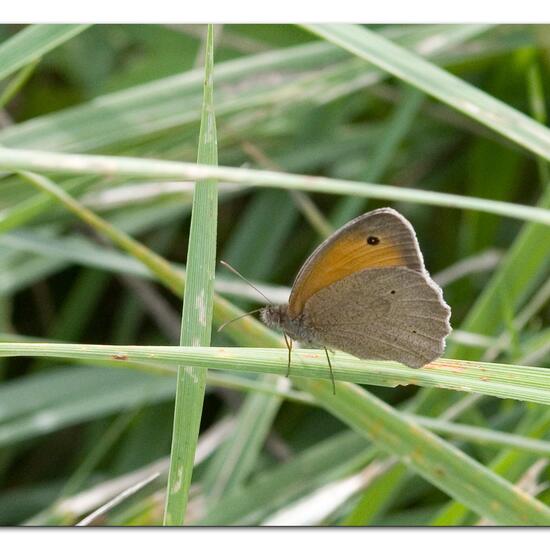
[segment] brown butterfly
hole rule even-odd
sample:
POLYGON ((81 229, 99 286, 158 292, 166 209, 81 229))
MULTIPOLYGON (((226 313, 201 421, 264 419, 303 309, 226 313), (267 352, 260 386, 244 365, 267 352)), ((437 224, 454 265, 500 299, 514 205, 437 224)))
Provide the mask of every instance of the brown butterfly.
MULTIPOLYGON (((422 367, 440 356, 444 350, 446 336, 450 333, 450 308, 444 301, 441 289, 430 277, 424 266, 423 259, 413 227, 401 214, 390 208, 381 208, 353 219, 321 244, 310 256, 297 275, 287 305, 269 305, 261 310, 262 321, 270 327, 281 329, 290 338, 311 346, 342 350, 360 358, 396 361, 413 368, 422 367)), ((289 368, 291 347, 289 343, 289 368)))

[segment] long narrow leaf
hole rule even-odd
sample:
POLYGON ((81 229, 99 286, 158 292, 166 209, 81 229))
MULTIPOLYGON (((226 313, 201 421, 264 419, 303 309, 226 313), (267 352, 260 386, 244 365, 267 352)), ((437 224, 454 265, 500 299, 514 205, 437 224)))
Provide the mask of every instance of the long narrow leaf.
MULTIPOLYGON (((550 371, 544 368, 501 364, 439 359, 420 369, 413 370, 397 363, 359 359, 343 353, 336 353, 332 361, 335 380, 390 387, 409 385, 443 388, 546 404, 550 404, 550 371)), ((228 371, 285 375, 287 367, 287 351, 282 349, 244 348, 177 347, 157 346, 116 346, 18 342, 14 343, 0 343, 0 356, 31 356, 94 360, 119 359, 122 367, 125 361, 150 363, 153 371, 156 363, 173 365, 183 363, 204 369, 209 367, 228 371)), ((324 354, 318 350, 298 350, 293 351, 291 375, 295 380, 304 379, 331 380, 324 354)))
POLYGON ((304 26, 315 34, 369 61, 478 121, 518 144, 550 161, 550 130, 524 114, 416 55, 397 45, 377 33, 357 25, 337 24, 315 24, 304 26))
POLYGON ((90 25, 60 24, 53 25, 30 25, 8 40, 2 43, 0 47, 0 80, 9 75, 73 37, 85 30, 90 25))
MULTIPOLYGON (((187 278, 184 296, 180 342, 181 346, 206 346, 210 344, 212 322, 216 249, 217 209, 217 184, 215 180, 203 180, 195 184, 187 261, 187 278)), ((164 525, 181 525, 184 521, 202 413, 207 371, 184 363, 178 367, 172 446, 164 521, 164 525)), ((199 142, 198 163, 217 164, 217 143, 213 96, 213 27, 209 24, 207 33, 204 90, 204 94, 199 142)))
POLYGON ((401 188, 371 183, 344 180, 229 167, 200 165, 180 162, 91 155, 74 155, 0 148, 0 169, 73 174, 92 174, 112 177, 112 174, 166 179, 195 180, 215 179, 219 181, 257 187, 292 189, 319 193, 338 194, 434 205, 451 208, 462 208, 491 213, 550 225, 550 211, 539 208, 479 198, 422 190, 401 188))

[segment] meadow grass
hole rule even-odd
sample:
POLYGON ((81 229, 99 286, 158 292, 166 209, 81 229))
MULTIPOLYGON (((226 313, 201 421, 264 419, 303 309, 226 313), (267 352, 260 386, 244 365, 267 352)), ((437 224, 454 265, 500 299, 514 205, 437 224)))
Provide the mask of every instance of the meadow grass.
POLYGON ((0 208, 0 476, 0 523, 8 524, 207 525, 550 525, 550 493, 547 488, 550 423, 550 336, 547 281, 550 270, 549 131, 545 125, 549 76, 543 26, 528 25, 240 26, 206 27, 34 25, 21 29, 0 27, 4 114, 0 137, 0 168, 3 172, 0 208), (283 339, 250 316, 228 324, 222 332, 211 331, 263 302, 222 272, 214 278, 215 258, 224 259, 282 302, 299 266, 326 233, 360 212, 391 204, 414 223, 429 271, 452 273, 444 289, 456 331, 443 358, 418 372, 390 362, 361 361, 337 352, 333 361, 337 390, 333 396, 325 356, 314 350, 296 350, 288 379, 283 339), (78 59, 91 59, 84 70, 78 59))

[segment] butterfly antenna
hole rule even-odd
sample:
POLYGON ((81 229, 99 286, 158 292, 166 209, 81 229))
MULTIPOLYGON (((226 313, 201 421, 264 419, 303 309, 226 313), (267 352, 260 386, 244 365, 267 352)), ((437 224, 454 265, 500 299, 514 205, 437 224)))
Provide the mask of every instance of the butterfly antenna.
POLYGON ((225 267, 231 271, 245 282, 259 293, 270 305, 274 305, 272 301, 262 292, 254 285, 228 263, 222 260, 220 260, 220 264, 221 264, 225 267))
POLYGON ((263 308, 257 308, 257 309, 250 311, 230 320, 223 323, 217 330, 217 332, 221 332, 226 326, 233 322, 241 319, 249 315, 259 312, 263 308))
POLYGON ((336 391, 334 375, 333 373, 332 366, 327 348, 325 346, 324 348, 329 367, 330 374, 332 382, 333 391, 333 395, 336 395, 336 391))

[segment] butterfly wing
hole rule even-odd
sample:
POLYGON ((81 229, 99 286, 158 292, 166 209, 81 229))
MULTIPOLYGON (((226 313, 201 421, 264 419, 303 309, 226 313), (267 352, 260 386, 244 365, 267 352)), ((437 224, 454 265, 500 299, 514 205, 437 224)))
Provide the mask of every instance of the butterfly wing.
POLYGON ((296 277, 291 293, 288 311, 291 318, 295 318, 301 314, 307 301, 320 290, 356 272, 369 268, 397 267, 401 266, 420 273, 425 273, 423 259, 418 246, 414 230, 409 222, 392 208, 381 208, 358 217, 348 223, 326 240, 313 252, 296 277))
POLYGON ((443 353, 445 340, 451 329, 449 323, 450 309, 444 301, 441 290, 427 275, 405 267, 368 269, 355 273, 320 290, 307 301, 303 313, 303 321, 319 344, 342 350, 360 358, 398 361, 416 369, 431 362, 443 353))

